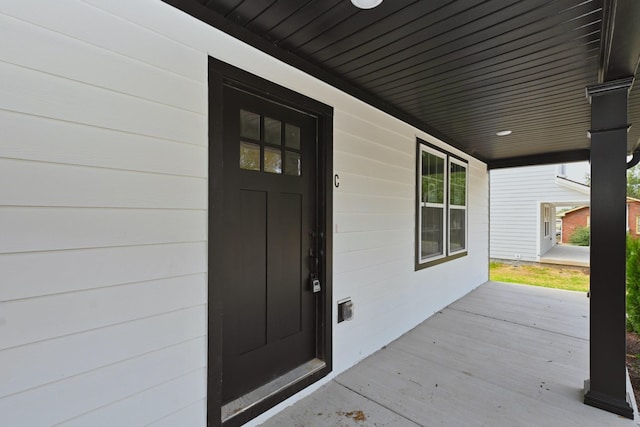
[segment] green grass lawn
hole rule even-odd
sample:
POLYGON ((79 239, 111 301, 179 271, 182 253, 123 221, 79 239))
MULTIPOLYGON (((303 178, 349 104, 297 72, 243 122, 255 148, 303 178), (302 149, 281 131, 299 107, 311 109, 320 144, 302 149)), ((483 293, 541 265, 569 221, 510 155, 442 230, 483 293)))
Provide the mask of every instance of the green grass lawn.
POLYGON ((587 292, 589 288, 589 274, 584 269, 561 266, 544 266, 529 264, 517 265, 495 262, 490 262, 490 280, 495 281, 524 284, 545 287, 587 292))

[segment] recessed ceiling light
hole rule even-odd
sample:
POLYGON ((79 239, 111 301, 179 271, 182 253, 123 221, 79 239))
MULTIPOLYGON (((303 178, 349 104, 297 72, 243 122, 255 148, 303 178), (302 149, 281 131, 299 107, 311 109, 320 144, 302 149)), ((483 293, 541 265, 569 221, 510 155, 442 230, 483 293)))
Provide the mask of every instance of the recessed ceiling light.
POLYGON ((361 9, 371 9, 376 7, 382 3, 382 0, 351 0, 352 4, 357 7, 361 9))
POLYGON ((506 136, 511 134, 513 132, 510 130, 503 130, 505 131, 500 131, 495 134, 498 136, 506 136))

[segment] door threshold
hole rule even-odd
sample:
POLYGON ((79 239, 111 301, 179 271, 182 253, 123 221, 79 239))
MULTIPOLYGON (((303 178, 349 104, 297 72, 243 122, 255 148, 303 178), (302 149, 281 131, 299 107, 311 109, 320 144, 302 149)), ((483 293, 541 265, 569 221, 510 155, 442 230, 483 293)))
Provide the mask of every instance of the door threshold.
POLYGON ((223 423, 243 413, 269 397, 279 392, 312 375, 325 367, 327 363, 316 358, 311 360, 268 383, 228 403, 222 406, 221 411, 221 419, 223 423))

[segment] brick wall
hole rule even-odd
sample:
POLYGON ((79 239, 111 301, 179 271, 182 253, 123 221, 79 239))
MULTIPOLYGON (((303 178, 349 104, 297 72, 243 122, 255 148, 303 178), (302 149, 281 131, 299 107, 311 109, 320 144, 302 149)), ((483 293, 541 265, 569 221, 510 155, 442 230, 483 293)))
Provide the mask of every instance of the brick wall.
MULTIPOLYGON (((562 218, 562 243, 568 243, 571 235, 577 227, 583 227, 590 225, 587 219, 590 213, 589 207, 585 207, 568 213, 562 218)), ((636 238, 640 237, 640 229, 638 228, 638 224, 640 216, 640 202, 632 201, 628 201, 628 230, 632 237, 636 238)))
POLYGON ((562 220, 562 243, 569 243, 569 238, 578 227, 584 227, 589 225, 588 218, 590 214, 590 210, 589 207, 585 207, 566 213, 562 220))
POLYGON ((636 238, 640 236, 640 233, 638 233, 637 222, 637 218, 640 217, 640 202, 630 201, 628 204, 628 226, 631 236, 636 238))

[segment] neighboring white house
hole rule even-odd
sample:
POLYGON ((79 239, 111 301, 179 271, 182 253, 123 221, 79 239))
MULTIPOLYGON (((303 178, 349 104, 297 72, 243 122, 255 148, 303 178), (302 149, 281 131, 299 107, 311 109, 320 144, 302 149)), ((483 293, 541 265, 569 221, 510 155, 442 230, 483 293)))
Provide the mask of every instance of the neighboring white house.
MULTIPOLYGON (((486 164, 409 125, 243 43, 161 1, 63 0, 0 1, 0 237, 0 424, 4 426, 40 426, 151 425, 202 426, 219 412, 206 388, 221 352, 213 332, 221 327, 213 288, 207 286, 220 272, 212 267, 227 248, 209 237, 220 200, 215 198, 216 155, 209 138, 223 126, 219 102, 211 92, 209 56, 313 99, 332 109, 328 176, 329 222, 327 226, 329 275, 320 294, 327 299, 329 341, 327 359, 317 362, 327 375, 253 421, 259 421, 311 391, 407 331, 443 307, 488 280, 489 180, 486 164), (445 226, 434 236, 423 234, 421 257, 438 258, 428 269, 416 265, 416 213, 446 212, 444 201, 415 195, 418 181, 438 185, 436 175, 418 174, 416 165, 419 160, 440 163, 456 178, 455 212, 443 219, 445 226), (354 320, 337 324, 337 302, 350 298, 355 308, 354 320), (445 231, 448 217, 456 219, 455 247, 445 231)), ((542 203, 561 201, 556 197, 536 197, 537 205, 521 213, 524 224, 532 225, 542 203)), ((493 231, 497 235, 520 235, 518 228, 495 214, 493 231)), ((519 173, 519 192, 501 195, 496 185, 492 196, 515 199, 529 179, 519 173)), ((500 256, 519 252, 523 258, 535 258, 537 251, 512 246, 500 256)), ((559 194, 579 194, 557 184, 559 194)))
POLYGON ((494 259, 517 260, 538 262, 543 255, 556 244, 556 208, 589 204, 589 187, 566 176, 566 165, 543 165, 506 169, 495 169, 490 172, 490 257, 494 259))

